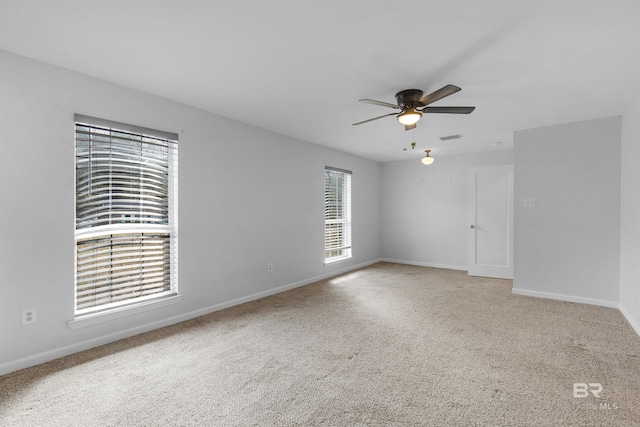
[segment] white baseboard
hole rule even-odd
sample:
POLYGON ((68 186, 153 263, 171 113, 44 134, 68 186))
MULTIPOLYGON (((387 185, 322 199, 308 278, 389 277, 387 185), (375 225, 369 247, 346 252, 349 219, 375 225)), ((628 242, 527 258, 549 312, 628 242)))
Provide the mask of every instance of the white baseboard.
POLYGON ((177 323, 189 319, 181 316, 176 316, 169 318, 160 320, 98 337, 31 355, 1 364, 0 365, 0 375, 4 375, 18 370, 44 363, 75 353, 123 339, 177 323))
POLYGON ((619 311, 621 312, 635 332, 640 336, 640 324, 637 320, 633 318, 626 308, 621 304, 619 304, 618 307, 619 311))
POLYGON ((75 353, 122 339, 185 321, 241 304, 303 286, 367 266, 382 261, 379 259, 369 261, 340 269, 324 274, 250 295, 175 316, 109 334, 103 336, 57 348, 0 364, 0 376, 22 369, 44 363, 75 353))
POLYGON ((535 291, 513 288, 511 293, 518 295, 528 296, 571 302, 587 304, 613 308, 618 308, 619 306, 618 302, 605 300, 595 299, 590 298, 544 292, 535 291))
POLYGON ((462 266, 441 264, 425 262, 410 261, 404 260, 400 260, 383 258, 378 261, 382 262, 386 262, 402 264, 419 266, 446 269, 466 271, 468 270, 468 266, 462 266))
POLYGON ((618 309, 636 333, 640 336, 640 325, 630 314, 623 305, 617 302, 604 300, 595 299, 550 293, 525 290, 513 288, 512 293, 517 295, 530 296, 534 297, 558 300, 562 301, 580 303, 600 306, 618 309))

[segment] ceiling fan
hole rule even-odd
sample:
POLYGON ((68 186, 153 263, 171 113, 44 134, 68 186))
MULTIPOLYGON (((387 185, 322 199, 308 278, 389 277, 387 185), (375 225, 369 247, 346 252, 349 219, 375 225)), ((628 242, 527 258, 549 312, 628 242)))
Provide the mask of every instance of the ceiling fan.
POLYGON ((449 84, 427 95, 423 96, 423 91, 416 89, 410 89, 401 91, 396 94, 397 105, 385 102, 369 99, 360 99, 359 101, 396 109, 401 111, 387 114, 352 124, 358 125, 373 121, 388 116, 396 115, 399 122, 405 126, 405 130, 410 130, 415 128, 417 122, 424 113, 468 114, 474 111, 475 107, 429 107, 430 104, 445 97, 454 94, 462 89, 454 85, 449 84))

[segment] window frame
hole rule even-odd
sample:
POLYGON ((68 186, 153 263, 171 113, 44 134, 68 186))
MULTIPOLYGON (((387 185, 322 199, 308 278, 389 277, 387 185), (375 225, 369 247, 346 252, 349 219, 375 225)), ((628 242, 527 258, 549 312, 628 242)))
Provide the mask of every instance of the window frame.
POLYGON ((349 259, 353 257, 352 238, 352 185, 353 175, 352 171, 325 165, 324 171, 325 179, 324 192, 325 190, 325 217, 324 238, 325 242, 324 255, 324 264, 328 264, 349 259), (327 173, 336 173, 343 175, 342 189, 338 190, 342 193, 341 197, 336 194, 336 200, 341 199, 342 203, 338 206, 332 207, 337 211, 342 212, 341 218, 328 218, 328 208, 332 209, 328 204, 328 180, 327 173), (328 241, 335 240, 330 238, 328 225, 335 225, 342 224, 343 231, 339 246, 327 246, 328 241), (339 252, 337 255, 329 256, 329 252, 339 252))
MULTIPOLYGON (((68 322, 68 326, 73 329, 88 324, 92 324, 179 302, 181 298, 178 293, 178 134, 83 115, 75 113, 74 120, 74 218, 74 320, 68 322), (135 194, 139 190, 140 210, 136 220, 127 219, 126 223, 113 224, 111 220, 105 225, 79 227, 78 208, 78 183, 79 145, 78 132, 79 126, 110 130, 109 139, 115 139, 113 132, 122 132, 140 137, 140 161, 147 159, 154 153, 148 147, 145 153, 146 137, 162 141, 161 146, 166 148, 166 158, 159 162, 166 170, 166 189, 161 192, 161 197, 166 198, 166 219, 156 223, 147 216, 148 212, 142 206, 144 188, 140 183, 140 189, 134 186, 134 191, 126 194, 135 194), (145 240, 144 235, 155 234, 164 235, 169 247, 161 253, 168 253, 168 288, 149 294, 78 309, 78 283, 79 243, 94 238, 108 240, 117 234, 127 234, 139 237, 141 242, 145 240)), ((124 151, 113 150, 110 145, 109 170, 109 180, 114 179, 110 169, 114 166, 113 151, 122 156, 124 151)), ((100 206, 109 206, 109 216, 113 207, 113 189, 109 188, 109 202, 100 206)), ((141 267, 147 260, 147 255, 143 255, 144 250, 140 249, 139 259, 143 260, 141 267)), ((114 265, 112 254, 107 256, 110 268, 114 265)), ((139 267, 142 275, 143 268, 139 267)))

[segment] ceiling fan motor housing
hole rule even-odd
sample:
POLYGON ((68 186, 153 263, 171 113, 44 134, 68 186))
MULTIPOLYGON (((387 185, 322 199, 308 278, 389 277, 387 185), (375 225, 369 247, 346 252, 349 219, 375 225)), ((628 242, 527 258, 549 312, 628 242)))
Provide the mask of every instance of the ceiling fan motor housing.
POLYGON ((423 91, 416 89, 409 89, 398 92, 395 96, 397 100, 398 106, 402 107, 406 106, 416 108, 414 107, 424 106, 419 102, 423 95, 423 91))

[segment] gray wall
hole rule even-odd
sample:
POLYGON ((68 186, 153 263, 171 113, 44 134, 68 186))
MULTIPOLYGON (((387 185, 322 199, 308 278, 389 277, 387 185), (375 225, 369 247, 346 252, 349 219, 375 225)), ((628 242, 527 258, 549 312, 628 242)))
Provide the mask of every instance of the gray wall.
POLYGON ((640 168, 638 164, 640 157, 640 89, 634 101, 622 116, 622 163, 621 186, 620 273, 620 309, 640 335, 640 168))
POLYGON ((514 186, 515 214, 514 247, 515 255, 513 292, 523 294, 613 306, 617 306, 619 295, 621 116, 515 132, 514 142, 514 186), (532 208, 523 208, 523 198, 535 198, 536 206, 532 208))
POLYGON ((0 237, 0 373, 5 372, 194 316, 228 305, 294 286, 377 260, 380 256, 380 167, 378 163, 276 134, 163 99, 29 59, 0 51, 0 237), (179 133, 179 288, 184 297, 178 304, 72 331, 65 323, 73 318, 74 266, 74 112, 179 133), (324 244, 323 193, 325 164, 353 170, 353 260, 324 266, 324 244), (21 309, 37 307, 38 323, 21 326, 21 309), (274 272, 267 273, 268 262, 274 263, 274 272))
POLYGON ((470 167, 513 164, 513 152, 510 148, 488 152, 440 156, 434 153, 435 162, 431 165, 425 167, 418 159, 384 163, 382 167, 382 255, 385 259, 431 266, 466 270, 468 253, 468 171, 470 167))
POLYGON ((470 167, 515 164, 515 292, 616 306, 618 304, 640 334, 640 175, 637 161, 640 156, 640 95, 622 116, 517 132, 515 149, 438 157, 432 167, 423 166, 418 159, 381 164, 276 134, 154 96, 0 51, 0 374, 205 313, 209 311, 302 284, 384 258, 426 265, 467 269, 467 172, 470 167), (73 331, 65 323, 73 318, 74 198, 73 116, 74 112, 180 133, 179 217, 180 292, 184 295, 181 303, 73 331), (327 266, 323 265, 323 171, 325 164, 353 170, 354 259, 327 266), (20 322, 22 308, 38 307, 39 323, 23 327, 20 322), (523 209, 522 198, 536 197, 536 208, 523 209), (265 271, 268 262, 274 263, 274 273, 265 271))

